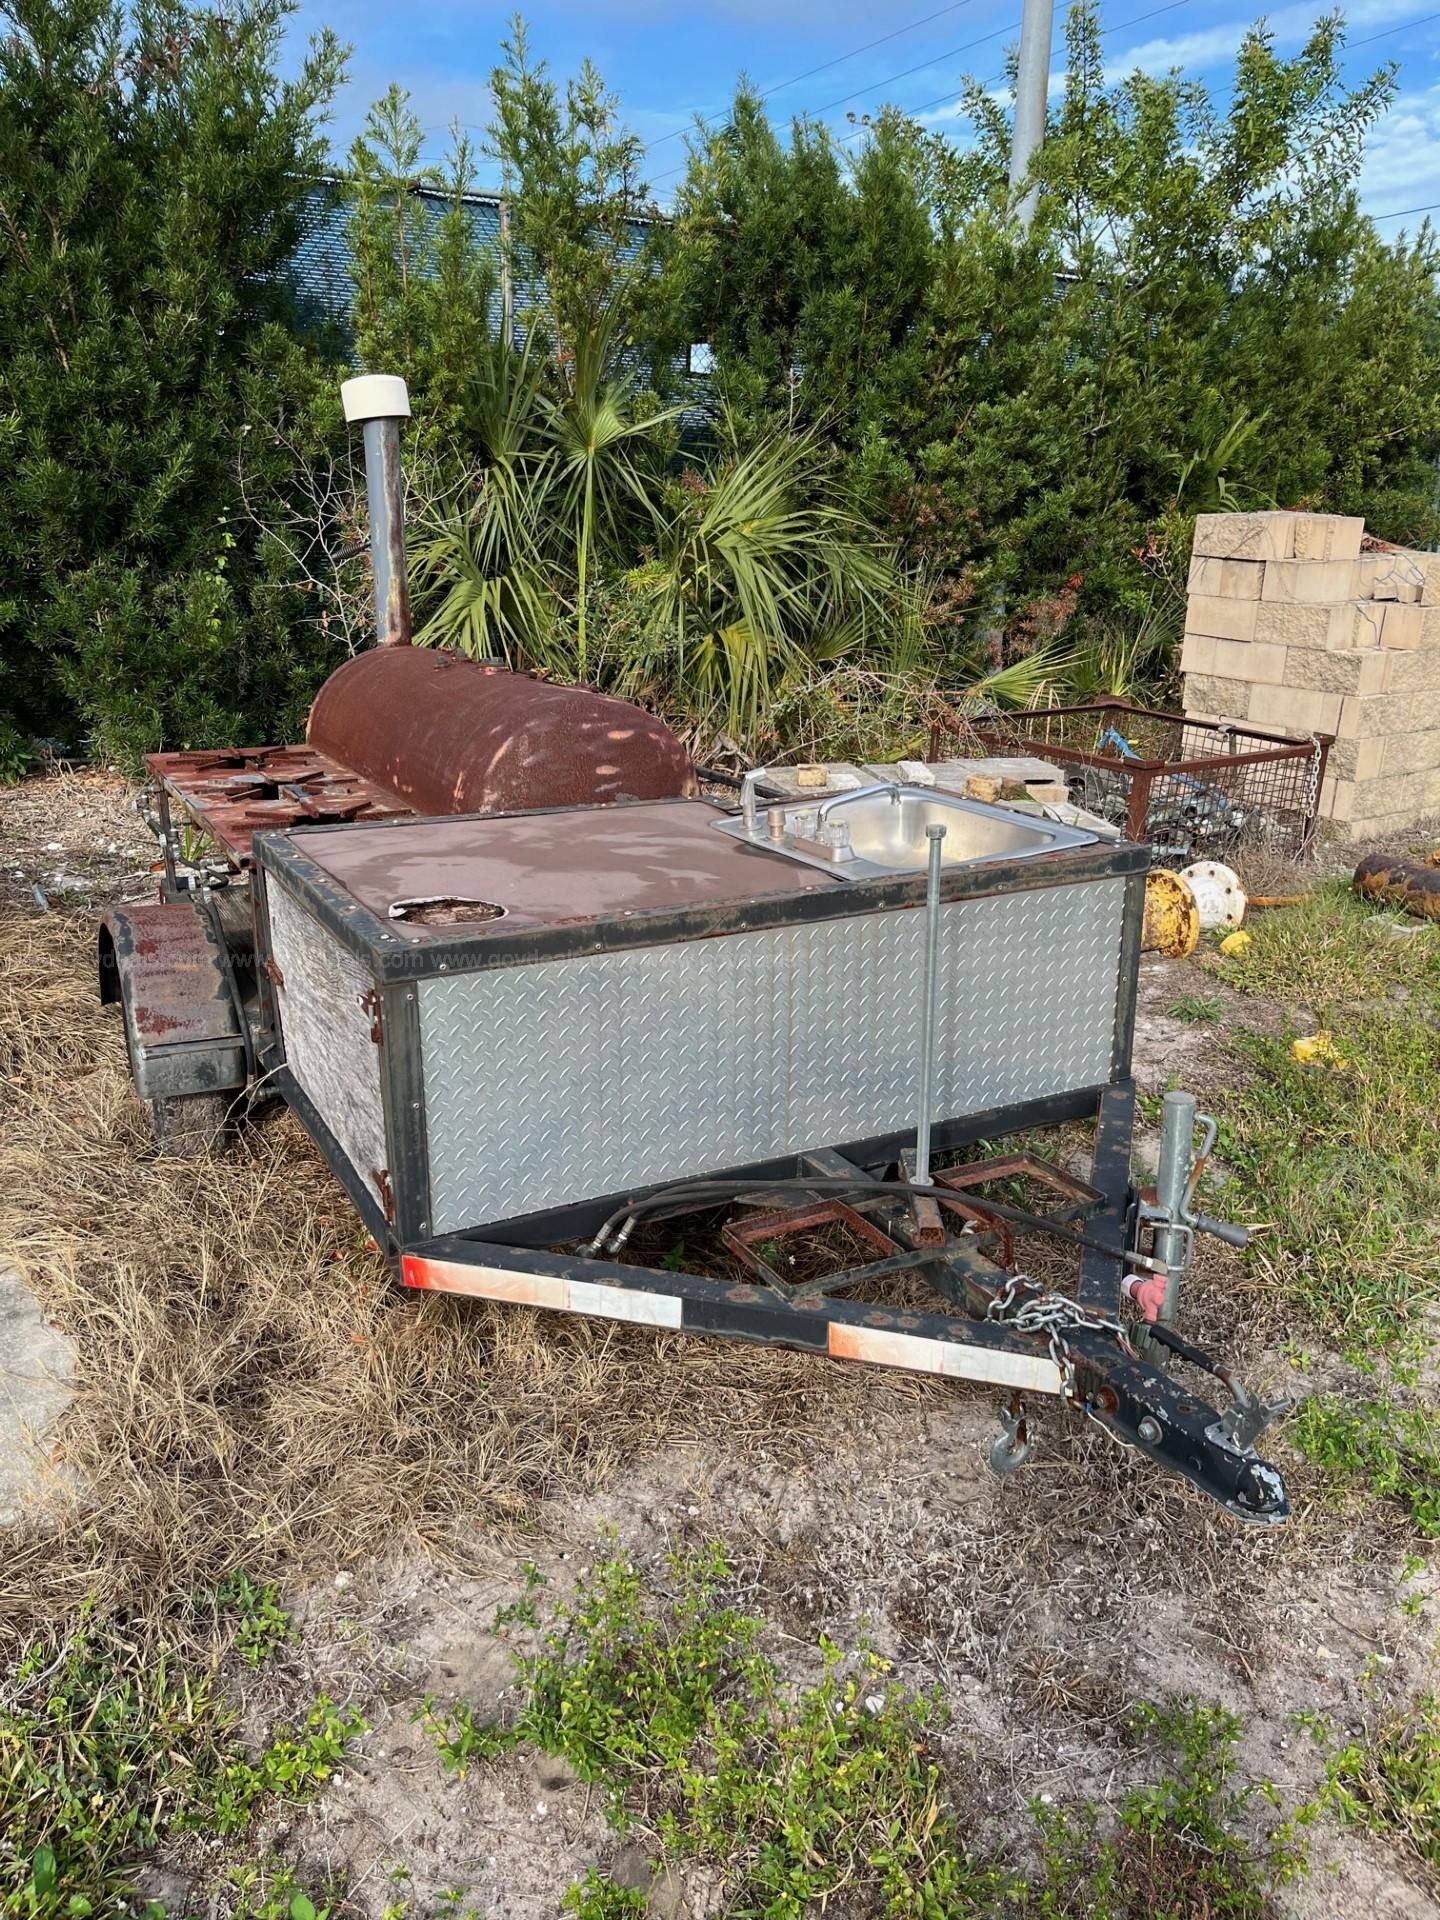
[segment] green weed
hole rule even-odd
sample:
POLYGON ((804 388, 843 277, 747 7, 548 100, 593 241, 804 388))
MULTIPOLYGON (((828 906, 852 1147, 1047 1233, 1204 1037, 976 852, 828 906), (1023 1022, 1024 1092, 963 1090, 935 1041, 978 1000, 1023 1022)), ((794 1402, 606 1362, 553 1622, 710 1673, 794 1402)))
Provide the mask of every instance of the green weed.
POLYGON ((1440 1132, 1433 1120, 1440 1103, 1440 1032, 1424 1023, 1371 1014, 1334 1026, 1335 1049, 1349 1064, 1343 1071, 1325 1063, 1301 1064, 1292 1056, 1288 1038, 1236 1032, 1232 1043, 1256 1069, 1251 1082, 1228 1103, 1223 1151, 1235 1170, 1233 1209, 1240 1218, 1269 1223, 1251 1256, 1277 1294, 1302 1308, 1311 1325, 1355 1353, 1417 1340, 1426 1310, 1440 1298, 1440 1236, 1436 1230, 1440 1172, 1440 1132))
POLYGON ((235 1870, 227 1877, 237 1897, 231 1912, 231 1920, 330 1920, 341 1894, 339 1887, 329 1888, 319 1905, 297 1878, 292 1867, 280 1860, 270 1860, 260 1865, 251 1864, 235 1870))
POLYGON ((24 779, 34 764, 34 755, 29 738, 10 722, 0 717, 0 786, 14 785, 24 779))
POLYGON ((225 1578, 216 1589, 216 1604, 222 1613, 233 1615, 238 1622, 235 1641, 236 1649, 250 1666, 259 1668, 290 1635, 290 1615, 279 1605, 277 1588, 270 1584, 256 1585, 242 1572, 236 1571, 225 1578))
MULTIPOLYGON (((1393 1836, 1429 1867, 1440 1871, 1440 1698, 1431 1692, 1420 1699, 1412 1709, 1363 1738, 1352 1740, 1328 1753, 1326 1801, 1341 1819, 1393 1836)), ((1321 1745, 1330 1746, 1334 1730, 1323 1726, 1314 1732, 1321 1745)))
POLYGON ((1397 1502, 1408 1514, 1418 1534, 1426 1538, 1440 1538, 1440 1440, 1434 1411, 1421 1407, 1399 1405, 1389 1396, 1347 1403, 1319 1396, 1306 1399, 1289 1425, 1291 1444, 1343 1487, 1397 1502))
POLYGON ((1241 992, 1262 995, 1313 1009, 1325 1016, 1403 992, 1433 1011, 1440 1006, 1440 942, 1425 933, 1407 941, 1378 937, 1374 928, 1385 917, 1354 895, 1347 881, 1336 881, 1320 888, 1293 907, 1259 913, 1246 925, 1253 938, 1245 954, 1231 958, 1212 951, 1198 957, 1198 964, 1241 992))
POLYGON ((582 1882, 573 1884, 566 1892, 561 1903, 563 1912, 575 1915, 578 1920, 627 1920, 628 1916, 641 1915, 647 1911, 648 1902, 646 1893, 618 1885, 591 1867, 582 1882))
POLYGON ((541 1654, 516 1660, 527 1698, 510 1728, 479 1727, 461 1708, 439 1725, 442 1755, 450 1765, 526 1742, 568 1759, 581 1777, 605 1789, 611 1819, 622 1829, 641 1807, 669 1852, 723 1861, 739 1893, 736 1913, 793 1914, 843 1887, 885 1913, 966 1911, 1005 1883, 999 1869, 972 1861, 942 1803, 934 1702, 903 1696, 887 1684, 881 1661, 869 1654, 851 1672, 838 1648, 824 1643, 822 1677, 810 1688, 791 1688, 755 1645, 760 1623, 718 1603, 717 1586, 728 1570, 716 1548, 670 1561, 671 1592, 662 1606, 647 1605, 639 1574, 622 1558, 603 1561, 558 1618, 541 1654))
POLYGON ((1270 1782, 1240 1784, 1235 1777, 1241 1721, 1219 1706, 1179 1698, 1161 1705, 1141 1705, 1131 1714, 1131 1731, 1156 1744, 1168 1767, 1156 1786, 1133 1789, 1122 1801, 1113 1833, 1101 1837, 1094 1809, 1034 1808, 1042 1836, 1042 1874, 1020 1907, 1029 1920, 1127 1920, 1131 1915, 1166 1920, 1224 1914, 1238 1920, 1265 1920, 1273 1911, 1272 1894, 1306 1870, 1305 1832, 1319 1809, 1311 1804, 1289 1818, 1255 1818, 1262 1809, 1278 1810, 1278 1795, 1270 1782))
POLYGON ((260 1802, 272 1793, 296 1802, 310 1797, 341 1762, 347 1742, 365 1729, 360 1717, 319 1699, 300 1733, 280 1733, 254 1762, 247 1757, 234 1714, 220 1699, 211 1675, 186 1670, 162 1652, 147 1660, 116 1626, 85 1619, 60 1649, 36 1645, 22 1658, 0 1705, 0 1915, 6 1920, 47 1920, 116 1912, 133 1892, 136 1869, 166 1835, 192 1829, 232 1838, 245 1833, 260 1802))
MULTIPOLYGON (((721 1603, 724 1558, 713 1548, 669 1561, 666 1596, 649 1597, 636 1570, 621 1557, 603 1561, 556 1620, 539 1655, 517 1658, 525 1704, 508 1728, 480 1724, 465 1706, 430 1721, 447 1766, 462 1766, 526 1743, 567 1758, 581 1778, 601 1788, 616 1827, 641 1819, 666 1857, 702 1859, 725 1877, 729 1913, 757 1920, 795 1920, 843 1893, 844 1911, 935 1920, 1130 1920, 1130 1916, 1224 1914, 1263 1920, 1274 1888, 1302 1870, 1305 1815, 1273 1819, 1262 1803, 1278 1798, 1270 1784, 1240 1785, 1235 1776, 1240 1723, 1220 1709, 1185 1700, 1139 1711, 1131 1730, 1163 1763, 1157 1785, 1136 1789, 1122 1802, 1116 1832, 1101 1836, 1095 1813, 1036 1807, 1043 1843, 1043 1871, 1033 1884, 969 1846, 940 1764, 940 1703, 899 1690, 873 1652, 851 1658, 822 1640, 820 1677, 808 1686, 789 1683, 757 1645, 762 1623, 721 1603), (1241 1837, 1254 1827, 1257 1796, 1267 1817, 1258 1841, 1241 1837)), ((594 1870, 566 1895, 565 1908, 587 1920, 619 1920, 645 1903, 594 1870)))
POLYGON ((1217 996, 1182 995, 1168 1005, 1166 1011, 1170 1017, 1194 1024, 1214 1023, 1222 1017, 1223 1002, 1217 996))

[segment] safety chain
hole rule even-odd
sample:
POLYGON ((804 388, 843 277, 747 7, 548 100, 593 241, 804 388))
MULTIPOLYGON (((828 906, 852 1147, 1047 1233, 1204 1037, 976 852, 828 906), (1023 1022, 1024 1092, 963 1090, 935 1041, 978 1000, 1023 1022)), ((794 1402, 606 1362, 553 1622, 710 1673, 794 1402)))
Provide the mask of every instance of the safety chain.
POLYGON ((1128 1353, 1132 1351, 1122 1323, 1090 1313, 1069 1296, 1035 1292, 1029 1299, 1019 1300, 1020 1289, 1038 1285, 1029 1275, 1019 1273, 1008 1276, 1004 1285, 990 1300, 986 1309, 986 1321, 1006 1323, 1020 1333, 1048 1335, 1049 1354, 1060 1375, 1064 1399, 1073 1406, 1076 1402, 1074 1359, 1065 1336, 1070 1332, 1081 1330, 1114 1333, 1128 1353))

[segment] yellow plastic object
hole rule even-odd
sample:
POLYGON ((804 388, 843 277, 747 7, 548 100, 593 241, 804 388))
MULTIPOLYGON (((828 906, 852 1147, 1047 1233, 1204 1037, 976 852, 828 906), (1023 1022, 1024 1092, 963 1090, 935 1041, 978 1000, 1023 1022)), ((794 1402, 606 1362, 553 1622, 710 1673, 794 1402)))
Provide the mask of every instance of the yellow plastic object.
POLYGON ((1239 930, 1228 935, 1219 942, 1219 952, 1227 957, 1239 957, 1247 954, 1253 943, 1253 936, 1247 931, 1239 930))
POLYGON ((1196 950, 1200 936, 1200 916, 1193 892, 1184 879, 1172 870, 1157 868, 1148 873, 1146 881, 1142 943, 1143 950, 1159 952, 1169 957, 1185 958, 1196 950))
POLYGON ((1343 1071, 1349 1067, 1349 1060, 1336 1051, 1331 1034, 1326 1030, 1320 1030, 1313 1034, 1296 1038, 1291 1044, 1291 1051, 1294 1058, 1302 1064, 1309 1064, 1319 1061, 1343 1071))

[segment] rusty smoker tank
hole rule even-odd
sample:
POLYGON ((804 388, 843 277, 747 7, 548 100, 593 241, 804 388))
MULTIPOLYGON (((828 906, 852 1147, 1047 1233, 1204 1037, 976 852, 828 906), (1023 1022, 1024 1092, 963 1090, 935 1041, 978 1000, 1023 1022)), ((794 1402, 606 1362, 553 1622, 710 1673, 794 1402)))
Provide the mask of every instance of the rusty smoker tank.
POLYGON ((403 483, 399 450, 399 422, 410 415, 405 382, 393 376, 365 375, 342 384, 345 420, 363 424, 377 647, 346 662, 323 684, 312 706, 306 734, 311 747, 394 793, 421 814, 480 813, 686 796, 697 791, 693 766, 681 742, 663 722, 628 702, 579 687, 562 686, 449 653, 413 647, 405 576, 403 483))
POLYGON ((306 733, 311 746, 399 796, 421 814, 481 813, 676 797, 696 792, 693 767, 680 741, 662 722, 629 703, 582 688, 560 686, 423 647, 384 646, 357 656, 334 672, 315 696, 306 733))

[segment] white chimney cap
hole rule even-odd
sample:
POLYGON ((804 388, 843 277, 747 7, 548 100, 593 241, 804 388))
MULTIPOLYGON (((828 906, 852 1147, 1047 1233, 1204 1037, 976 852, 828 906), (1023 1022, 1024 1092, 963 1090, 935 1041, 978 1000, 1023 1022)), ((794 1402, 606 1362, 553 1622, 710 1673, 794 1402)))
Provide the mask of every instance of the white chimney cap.
POLYGON ((403 377, 371 373, 342 382, 340 391, 346 423, 356 423, 378 418, 409 418, 410 410, 407 387, 403 377))

